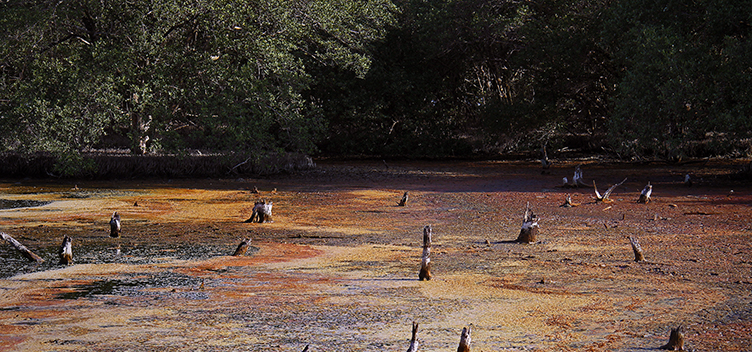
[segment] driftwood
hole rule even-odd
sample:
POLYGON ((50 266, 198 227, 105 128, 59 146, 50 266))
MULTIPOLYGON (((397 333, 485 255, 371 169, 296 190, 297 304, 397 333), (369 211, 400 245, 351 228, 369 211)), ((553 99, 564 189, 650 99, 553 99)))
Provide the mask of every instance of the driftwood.
POLYGON ((531 210, 528 201, 526 208, 523 218, 523 224, 519 235, 515 242, 524 243, 533 243, 537 241, 538 225, 538 218, 531 210))
POLYGON ((594 189, 596 202, 602 202, 606 203, 611 202, 613 201, 609 198, 611 193, 615 190, 615 188, 623 184, 627 179, 627 178, 626 178, 619 183, 615 184, 612 186, 605 192, 601 195, 598 190, 594 179, 593 182, 593 187, 594 189))
POLYGON ((572 207, 576 207, 580 205, 580 203, 574 203, 572 200, 571 195, 567 194, 565 197, 565 202, 559 207, 566 207, 568 208, 572 207))
POLYGON ((65 235, 60 249, 59 254, 60 259, 59 264, 68 265, 72 263, 72 240, 70 236, 65 235))
POLYGON ((419 274, 419 280, 430 280, 431 278, 430 267, 431 269, 430 256, 430 249, 431 245, 432 229, 430 225, 424 226, 423 241, 423 250, 421 262, 421 268, 419 274))
POLYGON ((242 256, 246 253, 251 241, 250 237, 249 239, 242 240, 235 251, 233 255, 234 256, 242 256))
POLYGON ((671 330, 669 340, 667 344, 660 347, 660 349, 664 350, 679 351, 684 351, 684 339, 682 331, 682 326, 680 325, 676 328, 671 330))
POLYGON ((413 322, 412 329, 412 336, 410 345, 407 351, 408 352, 417 352, 419 344, 416 338, 418 329, 418 324, 417 322, 413 322))
POLYGON ((642 191, 637 201, 637 203, 643 203, 647 204, 651 201, 652 187, 652 186, 649 181, 648 183, 642 191))
POLYGON ((120 237, 121 229, 121 220, 120 216, 116 210, 113 214, 109 223, 110 225, 110 237, 111 237, 115 238, 120 237))
POLYGON ((398 206, 405 206, 407 201, 408 201, 408 193, 406 190, 403 195, 401 199, 398 203, 398 206))
POLYGON ((9 235, 3 232, 0 232, 0 236, 4 240, 12 245, 25 257, 30 261, 43 262, 44 260, 40 257, 28 249, 22 244, 9 235))
POLYGON ((634 261, 637 262, 641 262, 645 261, 645 260, 641 246, 637 238, 631 236, 627 238, 629 238, 635 257, 634 261))
POLYGON ((470 352, 471 335, 471 331, 469 325, 468 327, 464 327, 461 334, 461 337, 457 351, 458 352, 470 352))
POLYGON ((272 212, 273 202, 266 202, 266 200, 262 200, 255 203, 253 208, 251 217, 244 222, 251 223, 256 222, 261 223, 268 222, 272 222, 272 212))

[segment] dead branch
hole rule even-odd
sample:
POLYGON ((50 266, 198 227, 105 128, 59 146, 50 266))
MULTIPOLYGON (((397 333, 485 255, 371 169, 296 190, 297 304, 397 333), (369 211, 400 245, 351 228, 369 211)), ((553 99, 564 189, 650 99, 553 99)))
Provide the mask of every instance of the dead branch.
POLYGON ((523 218, 523 224, 519 235, 515 242, 524 243, 533 243, 537 241, 538 225, 538 218, 531 210, 528 201, 526 208, 523 218))
POLYGON ((421 268, 419 274, 419 280, 427 280, 427 281, 431 279, 431 275, 430 271, 431 267, 430 258, 430 249, 431 245, 432 229, 430 225, 424 226, 423 241, 423 252, 421 262, 421 268))
POLYGON ((28 249, 22 244, 6 233, 0 231, 0 236, 4 240, 12 245, 25 257, 30 261, 43 262, 44 260, 40 257, 28 249))
POLYGON ((682 331, 682 326, 680 325, 674 329, 671 329, 670 336, 669 340, 667 344, 660 347, 660 349, 664 350, 679 351, 684 351, 684 339, 682 331))
POLYGON ((120 216, 116 210, 113 214, 109 223, 110 225, 110 237, 111 237, 115 238, 120 237, 121 229, 121 220, 120 216))
POLYGON ((461 336, 460 342, 458 347, 457 352, 470 352, 471 334, 470 326, 466 327, 464 327, 462 331, 461 336))
POLYGON ((60 259, 59 264, 64 265, 68 265, 72 263, 72 240, 70 236, 65 235, 60 249, 59 254, 60 259))
POLYGON ((629 238, 635 257, 634 261, 637 262, 641 262, 645 261, 645 260, 641 246, 637 238, 629 236, 628 238, 629 238))
POLYGON ((406 190, 403 195, 401 199, 398 203, 398 206, 405 206, 407 201, 408 201, 408 193, 406 190))
POLYGON ((242 256, 246 253, 249 246, 251 242, 250 238, 241 241, 233 255, 234 256, 242 256))
POLYGON ((408 352, 417 352, 419 344, 416 338, 418 329, 418 324, 417 322, 413 322, 412 331, 412 336, 410 345, 407 351, 408 352))

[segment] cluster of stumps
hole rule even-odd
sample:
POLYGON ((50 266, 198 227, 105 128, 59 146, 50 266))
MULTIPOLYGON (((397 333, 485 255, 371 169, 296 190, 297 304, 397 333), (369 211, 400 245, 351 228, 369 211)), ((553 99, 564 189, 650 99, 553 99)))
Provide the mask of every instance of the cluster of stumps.
MULTIPOLYGON (((523 214, 523 221, 519 235, 515 242, 522 243, 536 243, 538 231, 538 218, 528 203, 523 214)), ((421 281, 432 279, 430 254, 432 235, 432 229, 429 224, 423 228, 423 247, 420 270, 418 276, 421 281)), ((262 199, 254 204, 251 217, 243 222, 250 223, 261 223, 272 222, 272 209, 273 203, 262 199)), ((671 330, 668 343, 659 348, 665 350, 684 351, 684 338, 681 325, 671 330)), ((71 264, 73 260, 72 249, 72 238, 66 235, 59 251, 59 263, 66 265, 71 264)), ((40 262, 44 260, 32 252, 5 233, 0 232, 3 239, 10 243, 26 257, 31 260, 40 262)), ((563 177, 563 187, 572 188, 587 186, 582 180, 582 172, 581 167, 577 166, 571 181, 563 177)), ((593 186, 595 194, 595 202, 611 203, 610 195, 617 187, 625 182, 627 178, 612 186, 604 193, 600 194, 593 180, 593 186)), ((471 326, 462 328, 458 352, 469 352, 471 340, 471 326)), ((121 218, 116 210, 112 215, 109 222, 110 228, 110 237, 117 238, 121 236, 121 218)), ((645 258, 638 239, 632 236, 628 237, 634 253, 636 262, 644 262, 645 258)), ((411 342, 407 352, 416 352, 420 343, 416 340, 419 324, 413 321, 411 342)), ((648 182, 636 202, 643 203, 651 202, 652 185, 648 182)), ((236 249, 232 256, 241 256, 245 254, 251 243, 251 238, 242 240, 236 249)), ((570 195, 565 195, 565 201, 560 207, 575 207, 581 204, 573 202, 570 195)), ((408 192, 404 192, 402 198, 397 202, 398 206, 407 206, 408 192)), ((692 185, 688 174, 685 178, 685 185, 692 185)), ((254 187, 252 193, 259 193, 258 189, 254 187)), ((306 346, 303 352, 307 352, 310 346, 306 346)), ((547 169, 548 164, 544 163, 544 170, 547 169)), ((277 193, 275 189, 270 193, 277 193)))

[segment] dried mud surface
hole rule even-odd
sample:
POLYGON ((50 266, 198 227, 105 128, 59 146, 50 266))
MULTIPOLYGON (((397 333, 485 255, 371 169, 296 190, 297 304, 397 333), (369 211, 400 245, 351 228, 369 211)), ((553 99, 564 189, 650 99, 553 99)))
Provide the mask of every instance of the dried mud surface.
POLYGON ((308 174, 266 179, 186 180, 59 183, 29 180, 0 180, 0 199, 15 206, 0 211, 0 228, 47 260, 41 264, 27 263, 9 244, 0 244, 0 351, 300 351, 309 343, 312 351, 398 351, 408 349, 412 321, 420 322, 418 337, 421 351, 455 351, 462 327, 472 324, 472 351, 650 351, 666 343, 670 328, 683 324, 688 347, 696 351, 748 351, 752 341, 752 222, 752 186, 728 177, 737 166, 722 162, 684 165, 620 165, 584 162, 584 180, 595 180, 602 189, 627 177, 628 181, 614 191, 611 204, 593 203, 592 188, 567 189, 559 187, 562 177, 571 177, 575 164, 559 162, 545 175, 537 164, 509 162, 447 162, 437 163, 325 162, 308 174), (538 244, 515 244, 527 201, 541 219, 538 244), (432 281, 418 281, 423 226, 433 225, 432 281), (255 200, 274 201, 274 223, 245 223, 255 200), (57 265, 57 250, 65 234, 73 238, 74 265, 57 265), (114 210, 123 216, 123 237, 110 239, 107 224, 114 210), (635 263, 627 235, 639 238, 648 262, 635 263), (654 185, 653 203, 636 204, 640 190, 649 181, 654 185), (243 238, 252 238, 252 249, 243 257, 230 256, 243 238), (566 194, 571 194, 578 207, 560 208, 566 194), (689 173, 696 182, 691 188, 682 186, 683 175, 689 173), (396 205, 405 190, 411 196, 405 208, 396 205), (249 192, 255 185, 262 193, 249 192))

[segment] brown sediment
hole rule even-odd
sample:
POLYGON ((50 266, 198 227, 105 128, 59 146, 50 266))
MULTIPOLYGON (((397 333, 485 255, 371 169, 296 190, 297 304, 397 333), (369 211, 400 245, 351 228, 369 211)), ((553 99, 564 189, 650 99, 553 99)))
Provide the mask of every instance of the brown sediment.
MULTIPOLYGON (((615 200, 609 212, 592 203, 561 209, 561 176, 571 176, 572 164, 560 163, 550 166, 551 176, 541 175, 539 164, 491 162, 445 163, 395 163, 386 170, 380 164, 331 162, 321 174, 249 181, 262 189, 280 189, 274 196, 275 222, 257 226, 243 223, 258 197, 248 193, 249 184, 226 180, 175 180, 169 183, 78 183, 79 189, 123 187, 124 195, 68 200, 54 194, 17 192, 9 196, 55 201, 43 207, 0 211, 0 229, 12 234, 45 257, 49 266, 0 280, 0 350, 233 350, 299 350, 309 342, 312 350, 377 351, 407 344, 406 325, 419 320, 421 351, 453 351, 461 325, 473 322, 473 350, 608 351, 624 352, 665 345, 666 327, 680 321, 691 328, 691 346, 699 350, 746 351, 752 340, 748 292, 752 286, 749 225, 745 222, 752 214, 752 185, 715 181, 712 186, 699 181, 690 189, 680 183, 687 172, 706 180, 728 171, 724 164, 695 170, 680 166, 586 165, 587 175, 601 183, 628 175, 650 175, 650 182, 660 189, 660 200, 647 206, 633 202, 648 179, 628 181, 610 197, 615 200), (503 240, 519 228, 520 205, 534 201, 547 235, 534 246, 522 246, 503 240), (431 243, 434 279, 428 284, 413 279, 421 248, 414 231, 428 223, 441 235, 431 243), (651 244, 649 256, 662 260, 638 265, 627 263, 626 235, 651 244), (62 235, 76 238, 76 263, 63 267, 54 265, 62 235), (115 209, 122 213, 127 235, 111 240, 106 223, 115 209), (241 237, 254 239, 245 256, 231 257, 241 237), (395 198, 410 188, 410 207, 395 207, 395 198), (659 205, 663 221, 649 221, 656 212, 659 205), (107 292, 97 285, 125 285, 107 292)), ((0 182, 0 192, 12 193, 30 186, 0 182)), ((573 197, 589 197, 591 189, 574 190, 573 197)), ((16 254, 6 245, 3 253, 16 254)))

